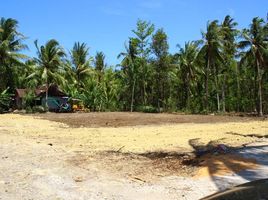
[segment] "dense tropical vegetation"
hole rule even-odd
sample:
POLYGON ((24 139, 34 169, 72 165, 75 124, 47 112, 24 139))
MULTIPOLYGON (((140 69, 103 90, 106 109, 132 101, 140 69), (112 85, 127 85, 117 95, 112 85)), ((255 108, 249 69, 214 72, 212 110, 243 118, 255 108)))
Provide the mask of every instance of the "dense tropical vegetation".
POLYGON ((97 52, 95 56, 90 56, 88 44, 76 42, 71 50, 67 51, 54 39, 41 46, 35 41, 37 54, 34 58, 28 57, 20 52, 27 48, 25 41, 25 36, 18 31, 18 22, 12 18, 0 20, 0 108, 7 107, 15 88, 34 88, 56 84, 66 93, 72 97, 81 99, 86 107, 93 111, 120 111, 168 112, 181 111, 194 113, 227 112, 255 112, 261 116, 268 113, 268 21, 258 17, 254 18, 248 28, 241 30, 237 28, 238 23, 230 16, 226 16, 222 21, 215 20, 207 23, 207 27, 200 40, 187 42, 182 46, 178 45, 178 52, 174 54, 169 53, 168 35, 162 28, 156 29, 154 24, 138 19, 136 28, 132 31, 132 35, 125 44, 125 51, 117 54, 121 62, 116 66, 108 66, 105 61, 105 53, 97 52))

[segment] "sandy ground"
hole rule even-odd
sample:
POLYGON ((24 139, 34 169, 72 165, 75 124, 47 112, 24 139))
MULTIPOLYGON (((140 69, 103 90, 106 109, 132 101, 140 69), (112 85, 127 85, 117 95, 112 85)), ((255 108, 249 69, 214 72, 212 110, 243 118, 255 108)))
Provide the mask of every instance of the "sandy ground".
MULTIPOLYGON (((97 121, 103 121, 98 126, 95 118, 94 125, 88 125, 89 119, 82 123, 86 116, 82 114, 79 122, 79 114, 75 114, 76 121, 80 125, 69 124, 72 114, 65 115, 49 114, 56 117, 51 121, 44 119, 49 116, 31 116, 12 114, 0 115, 0 199, 198 199, 231 185, 230 178, 224 179, 223 187, 219 187, 219 182, 213 177, 221 177, 235 174, 241 178, 240 172, 250 170, 259 170, 260 166, 259 162, 255 157, 243 158, 238 154, 232 157, 219 156, 207 159, 198 166, 191 162, 185 165, 184 161, 189 159, 187 154, 194 150, 193 146, 190 141, 194 139, 205 146, 209 143, 218 144, 223 143, 232 147, 241 147, 242 145, 255 143, 259 141, 265 142, 268 134, 268 121, 243 118, 216 119, 215 115, 211 123, 201 122, 202 116, 195 116, 196 120, 191 121, 185 116, 178 121, 159 123, 159 115, 155 116, 158 120, 146 122, 146 126, 142 123, 131 123, 127 126, 121 127, 117 125, 107 126, 107 120, 100 117, 97 121), (60 117, 64 117, 65 123, 58 122, 60 117), (209 163, 216 163, 212 167, 209 163)), ((115 119, 122 117, 127 120, 125 115, 113 113, 115 119)), ((268 150, 264 150, 263 156, 267 156, 268 150)), ((240 183, 247 180, 241 179, 236 183, 240 183)), ((110 121, 117 121, 112 118, 109 113, 110 121)), ((171 118, 175 115, 170 115, 163 118, 171 118)), ((151 114, 148 118, 153 118, 151 114)), ((179 116, 174 116, 178 120, 179 116)))

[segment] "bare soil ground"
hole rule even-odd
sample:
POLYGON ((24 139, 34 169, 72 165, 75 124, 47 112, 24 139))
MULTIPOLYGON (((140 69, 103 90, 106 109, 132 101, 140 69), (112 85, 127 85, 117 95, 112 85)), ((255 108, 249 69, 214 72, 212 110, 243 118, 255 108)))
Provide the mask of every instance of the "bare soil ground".
POLYGON ((179 123, 212 123, 235 122, 260 121, 265 118, 250 117, 215 115, 195 115, 173 114, 169 114, 163 113, 159 114, 141 113, 117 112, 98 112, 100 113, 95 112, 91 113, 64 113, 54 114, 56 113, 36 114, 32 116, 57 122, 61 122, 67 124, 72 127, 123 127, 127 126, 148 125, 178 124, 179 123))
MULTIPOLYGON (((193 160, 195 147, 190 141, 195 140, 202 146, 210 144, 225 144, 231 147, 238 148, 251 143, 265 140, 268 134, 268 120, 257 118, 218 116, 201 116, 165 114, 117 113, 84 113, 62 114, 49 113, 37 115, 24 115, 12 114, 0 115, 0 172, 0 199, 194 199, 208 195, 200 189, 198 194, 194 197, 189 195, 182 198, 182 194, 190 194, 191 190, 199 191, 193 185, 204 176, 220 175, 241 170, 258 168, 258 164, 253 160, 235 156, 223 155, 216 158, 210 156, 204 160, 193 160), (213 166, 209 163, 215 163, 216 168, 212 170, 213 166), (185 186, 191 182, 192 186, 185 186), (188 193, 181 193, 189 189, 188 193), (179 186, 179 182, 185 184, 179 186)), ((210 192, 216 191, 215 187, 210 192)))

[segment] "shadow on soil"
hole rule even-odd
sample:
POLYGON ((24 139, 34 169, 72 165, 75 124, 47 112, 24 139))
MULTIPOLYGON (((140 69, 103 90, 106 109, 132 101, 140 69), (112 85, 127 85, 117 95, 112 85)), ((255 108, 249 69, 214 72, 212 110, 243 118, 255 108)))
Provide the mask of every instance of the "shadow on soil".
MULTIPOLYGON (((258 146, 250 146, 239 148, 234 148, 226 146, 227 151, 223 154, 213 151, 213 147, 215 150, 215 141, 212 141, 207 144, 200 143, 199 139, 193 139, 189 140, 189 144, 193 147, 195 156, 195 162, 190 162, 190 164, 206 167, 209 175, 219 190, 220 191, 226 190, 228 188, 237 184, 237 179, 251 181, 267 178, 268 166, 268 145, 258 146)), ((241 187, 242 189, 235 188, 230 191, 236 191, 225 196, 217 195, 206 199, 212 199, 216 200, 223 199, 232 199, 234 200, 243 199, 247 200, 262 199, 258 197, 263 197, 263 195, 268 198, 268 184, 267 180, 263 185, 261 181, 257 181, 257 182, 250 184, 250 188, 241 187), (250 192, 256 196, 249 195, 250 192), (254 190, 254 193, 251 192, 254 190)), ((267 138, 268 136, 249 135, 248 137, 254 137, 267 138)))
MULTIPOLYGON (((214 151, 221 140, 211 141, 206 144, 200 142, 200 139, 196 138, 188 141, 190 146, 195 150, 192 152, 182 152, 184 151, 168 152, 159 151, 157 152, 150 152, 138 154, 121 152, 122 148, 117 151, 109 151, 105 153, 116 155, 120 155, 136 159, 143 158, 151 160, 154 166, 153 170, 157 170, 157 164, 162 163, 168 163, 168 165, 161 165, 164 171, 167 167, 172 170, 180 168, 180 170, 175 170, 172 172, 179 172, 183 169, 199 169, 206 169, 204 176, 209 176, 219 190, 222 191, 246 181, 253 181, 267 178, 268 170, 268 145, 258 146, 246 146, 235 148, 229 146, 225 146, 225 152, 214 151)), ((236 200, 243 199, 248 200, 261 199, 258 197, 267 197, 262 199, 268 199, 268 182, 266 181, 256 181, 251 184, 249 183, 238 186, 231 190, 236 192, 226 192, 224 197, 218 194, 205 199, 216 200, 225 199, 236 200)), ((268 135, 264 136, 252 134, 244 137, 268 138, 268 135)), ((227 133, 232 135, 245 136, 235 133, 227 133)), ((202 174, 200 176, 202 179, 202 174)))
MULTIPOLYGON (((197 174, 198 177, 210 176, 218 189, 223 190, 235 184, 230 177, 231 176, 239 177, 245 180, 250 181, 266 178, 267 174, 265 175, 262 170, 258 170, 259 167, 267 167, 266 172, 268 174, 268 145, 260 146, 246 146, 238 148, 234 148, 226 145, 226 152, 220 152, 215 150, 221 140, 211 141, 207 144, 201 143, 199 138, 189 140, 189 145, 195 150, 191 152, 178 151, 174 152, 166 152, 162 151, 141 153, 129 153, 121 152, 121 148, 117 151, 107 151, 106 154, 118 155, 133 159, 138 159, 143 158, 151 160, 155 169, 161 167, 164 171, 167 166, 169 171, 173 169, 175 173, 187 168, 193 169, 192 172, 196 169, 206 168, 201 174, 197 174)), ((258 137, 253 135, 248 136, 249 137, 258 137)), ((264 138, 268 137, 268 136, 258 136, 264 138)))

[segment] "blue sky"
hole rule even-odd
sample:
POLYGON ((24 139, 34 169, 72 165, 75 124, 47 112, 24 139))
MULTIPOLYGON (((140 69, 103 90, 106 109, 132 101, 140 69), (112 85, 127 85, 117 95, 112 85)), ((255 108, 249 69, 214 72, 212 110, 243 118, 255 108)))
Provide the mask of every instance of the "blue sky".
POLYGON ((124 50, 124 43, 132 34, 131 30, 135 28, 136 22, 138 18, 150 21, 155 24, 156 28, 164 28, 169 37, 170 49, 172 53, 177 51, 176 45, 179 44, 183 45, 185 41, 201 39, 200 31, 205 29, 208 20, 218 19, 222 21, 225 15, 229 14, 239 23, 239 27, 248 27, 253 17, 259 16, 265 18, 268 11, 268 0, 0 0, 1 17, 18 19, 19 23, 19 31, 29 38, 26 41, 29 47, 28 55, 35 56, 36 50, 33 44, 34 39, 38 39, 39 44, 43 44, 48 40, 53 38, 58 40, 63 47, 67 50, 71 49, 75 41, 86 42, 90 48, 90 55, 94 56, 97 51, 103 51, 106 55, 107 63, 113 65, 119 63, 116 57, 120 52, 124 50))

